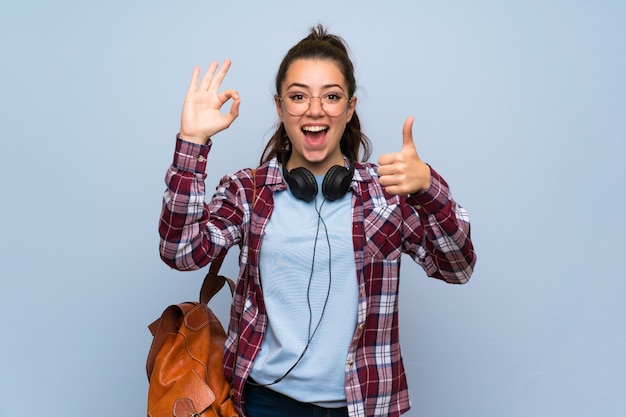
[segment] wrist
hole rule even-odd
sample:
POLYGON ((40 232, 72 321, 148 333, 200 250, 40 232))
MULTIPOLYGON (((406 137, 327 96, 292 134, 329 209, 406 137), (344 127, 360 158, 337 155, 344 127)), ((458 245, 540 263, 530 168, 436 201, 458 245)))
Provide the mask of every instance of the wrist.
POLYGON ((178 134, 178 138, 185 141, 194 143, 202 145, 206 145, 207 144, 209 139, 208 137, 204 137, 192 135, 184 133, 182 131, 178 134))

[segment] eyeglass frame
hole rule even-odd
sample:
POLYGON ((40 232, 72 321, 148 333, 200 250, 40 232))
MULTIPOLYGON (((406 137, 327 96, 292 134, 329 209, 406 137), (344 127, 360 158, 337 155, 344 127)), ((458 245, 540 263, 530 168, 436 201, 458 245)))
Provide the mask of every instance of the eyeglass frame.
MULTIPOLYGON (((323 98, 328 95, 334 95, 341 96, 347 99, 346 105, 344 110, 335 115, 328 115, 331 117, 335 117, 340 115, 347 110, 354 97, 354 96, 348 98, 348 96, 342 92, 330 92, 332 93, 327 93, 321 96, 308 96, 308 105, 305 111, 299 114, 294 114, 290 112, 285 104, 285 98, 275 95, 275 99, 280 100, 288 114, 295 117, 303 116, 305 114, 309 111, 313 98, 320 99, 320 107, 324 113, 328 114, 326 110, 324 110, 324 105, 323 98)), ((291 93, 296 94, 306 96, 306 94, 302 93, 291 93)))

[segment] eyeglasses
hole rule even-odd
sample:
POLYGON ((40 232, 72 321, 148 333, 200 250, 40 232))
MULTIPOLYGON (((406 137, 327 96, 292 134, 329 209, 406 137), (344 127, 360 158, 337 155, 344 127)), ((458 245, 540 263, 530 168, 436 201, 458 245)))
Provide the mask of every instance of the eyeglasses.
POLYGON ((325 94, 320 97, 315 97, 300 93, 290 93, 284 97, 277 97, 283 104, 286 111, 293 116, 303 116, 309 109, 313 98, 320 99, 320 104, 323 111, 330 117, 338 116, 347 110, 348 105, 352 99, 348 99, 343 93, 334 92, 325 94))

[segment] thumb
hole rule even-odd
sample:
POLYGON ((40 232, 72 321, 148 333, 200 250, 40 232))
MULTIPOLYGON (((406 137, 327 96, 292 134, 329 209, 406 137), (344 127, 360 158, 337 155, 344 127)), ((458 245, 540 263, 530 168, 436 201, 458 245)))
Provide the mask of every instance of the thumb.
POLYGON ((402 149, 415 149, 414 140, 413 141, 412 129, 414 120, 415 119, 411 116, 406 119, 404 123, 402 132, 403 140, 403 144, 402 149))

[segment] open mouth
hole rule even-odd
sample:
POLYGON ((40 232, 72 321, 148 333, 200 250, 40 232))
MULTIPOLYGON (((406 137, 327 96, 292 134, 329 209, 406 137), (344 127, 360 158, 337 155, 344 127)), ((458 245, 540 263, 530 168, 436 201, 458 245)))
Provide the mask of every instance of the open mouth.
POLYGON ((313 142, 320 142, 325 137, 328 127, 326 126, 305 126, 301 128, 303 132, 308 141, 313 142))

